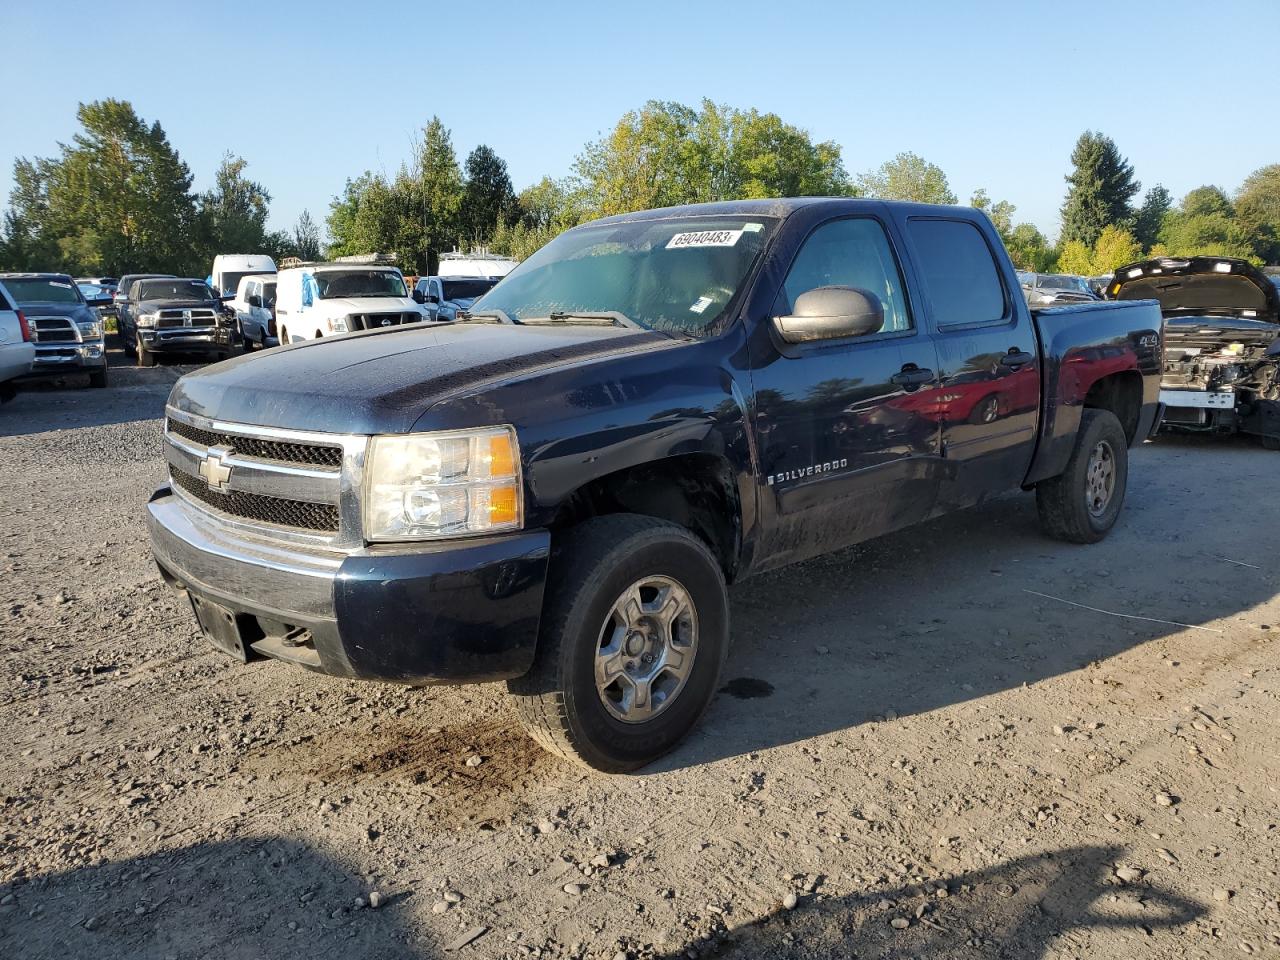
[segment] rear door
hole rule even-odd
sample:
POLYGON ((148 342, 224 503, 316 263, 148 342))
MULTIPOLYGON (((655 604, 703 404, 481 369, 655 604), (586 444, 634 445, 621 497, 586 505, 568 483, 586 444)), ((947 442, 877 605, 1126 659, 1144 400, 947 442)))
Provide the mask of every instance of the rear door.
POLYGON ((939 428, 919 399, 935 375, 936 352, 910 298, 892 236, 884 221, 874 216, 854 216, 825 221, 810 232, 797 251, 772 309, 773 316, 789 314, 798 296, 816 287, 850 285, 875 294, 883 304, 885 320, 880 332, 855 338, 787 345, 773 336, 768 363, 753 363, 753 425, 761 464, 764 508, 775 515, 762 557, 765 567, 798 560, 909 525, 930 513, 936 495, 939 448, 939 428))
POLYGON ((993 237, 975 221, 957 217, 912 216, 906 219, 905 231, 927 306, 929 321, 937 348, 939 377, 936 414, 941 430, 942 453, 950 467, 941 485, 938 503, 939 512, 971 504, 1021 483, 1033 453, 1039 417, 1039 353, 1029 313, 993 244, 993 237))

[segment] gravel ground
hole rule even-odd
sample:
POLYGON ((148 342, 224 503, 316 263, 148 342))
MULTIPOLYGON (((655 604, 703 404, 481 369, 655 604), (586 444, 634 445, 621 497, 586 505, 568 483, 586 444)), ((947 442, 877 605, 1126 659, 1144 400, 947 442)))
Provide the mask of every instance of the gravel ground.
POLYGON ((1099 547, 1066 547, 1039 535, 1032 498, 1016 495, 844 553, 748 581, 732 589, 734 645, 720 694, 698 732, 670 758, 636 776, 597 776, 543 754, 521 734, 499 686, 415 690, 338 681, 270 662, 239 667, 204 644, 181 596, 163 587, 149 559, 142 506, 162 475, 158 421, 173 368, 115 379, 109 390, 33 390, 0 409, 0 726, 9 742, 0 753, 0 957, 218 957, 854 957, 1095 958, 1280 956, 1280 687, 1276 455, 1240 441, 1168 440, 1134 451, 1129 500, 1115 534, 1099 547))

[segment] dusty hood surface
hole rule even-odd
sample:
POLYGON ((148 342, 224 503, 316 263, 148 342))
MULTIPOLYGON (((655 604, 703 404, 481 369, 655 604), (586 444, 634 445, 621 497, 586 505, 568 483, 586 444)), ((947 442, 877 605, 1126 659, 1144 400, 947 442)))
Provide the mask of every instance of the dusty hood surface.
POLYGON ((542 326, 466 323, 434 326, 411 325, 301 343, 205 367, 180 379, 170 395, 170 404, 188 412, 225 421, 297 429, 359 434, 406 432, 431 405, 444 397, 594 358, 660 348, 676 343, 664 335, 621 328, 584 325, 542 326))
POLYGON ((1185 259, 1163 258, 1132 264, 1117 270, 1108 289, 1108 296, 1121 300, 1154 299, 1160 302, 1162 314, 1167 318, 1195 316, 1222 316, 1274 323, 1280 322, 1280 302, 1275 285, 1258 269, 1244 260, 1216 257, 1196 257, 1185 259))

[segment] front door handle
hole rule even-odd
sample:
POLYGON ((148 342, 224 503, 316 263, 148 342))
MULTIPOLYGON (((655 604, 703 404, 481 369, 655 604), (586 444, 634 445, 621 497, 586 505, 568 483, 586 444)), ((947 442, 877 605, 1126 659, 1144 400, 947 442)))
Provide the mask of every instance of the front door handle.
POLYGON ((1030 353, 1013 348, 999 360, 1000 365, 1014 370, 1031 363, 1035 360, 1035 356, 1030 353))
POLYGON ((918 367, 913 364, 906 364, 899 373, 895 374, 890 377, 891 382, 907 391, 914 391, 924 384, 931 382, 936 378, 932 370, 918 367))

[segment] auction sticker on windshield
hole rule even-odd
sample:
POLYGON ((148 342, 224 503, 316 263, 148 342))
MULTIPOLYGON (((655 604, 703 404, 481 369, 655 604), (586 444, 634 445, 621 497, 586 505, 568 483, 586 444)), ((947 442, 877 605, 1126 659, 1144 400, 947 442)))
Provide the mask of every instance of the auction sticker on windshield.
POLYGON ((669 241, 665 248, 672 249, 702 247, 727 247, 734 246, 745 232, 742 228, 735 230, 716 230, 682 233, 675 234, 669 241))

